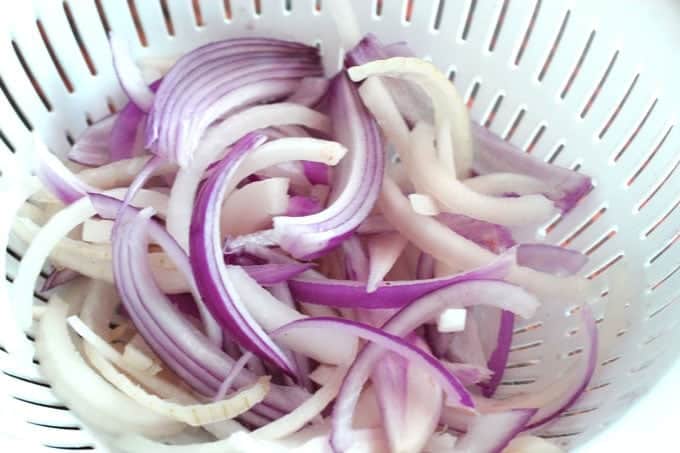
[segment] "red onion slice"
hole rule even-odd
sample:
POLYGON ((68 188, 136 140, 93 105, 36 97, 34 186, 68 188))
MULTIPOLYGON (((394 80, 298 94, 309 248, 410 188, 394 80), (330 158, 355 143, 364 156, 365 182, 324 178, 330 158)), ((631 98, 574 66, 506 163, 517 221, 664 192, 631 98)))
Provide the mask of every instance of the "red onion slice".
POLYGON ((559 276, 569 276, 578 273, 588 261, 588 257, 580 252, 546 244, 532 244, 522 243, 517 248, 517 261, 519 265, 529 267, 535 270, 548 273, 559 276))
POLYGON ((348 153, 336 170, 330 205, 319 213, 304 217, 275 217, 274 222, 274 230, 277 244, 297 258, 312 258, 338 245, 359 226, 372 210, 380 190, 384 169, 384 150, 377 124, 362 104, 355 86, 344 72, 337 75, 331 83, 329 91, 330 116, 333 120, 333 137, 348 148, 348 153))
POLYGON ((501 453, 505 447, 509 444, 512 439, 524 430, 527 423, 536 412, 536 409, 519 409, 511 411, 480 415, 474 418, 467 430, 467 433, 456 442, 456 451, 471 453, 501 453))
POLYGON ((303 302, 336 307, 363 308, 373 309, 382 308, 401 308, 418 299, 433 292, 464 281, 476 279, 489 280, 504 279, 510 263, 498 262, 493 265, 466 273, 438 278, 407 281, 387 281, 379 284, 374 292, 370 293, 366 292, 365 284, 357 281, 345 280, 299 278, 293 279, 288 283, 295 299, 303 302))
POLYGON ((112 32, 109 32, 109 38, 110 48, 113 60, 113 65, 120 83, 128 98, 138 106, 143 111, 148 113, 154 101, 154 94, 149 88, 143 79, 141 71, 133 60, 125 41, 112 32))
POLYGON ((118 115, 112 115, 94 123, 78 136, 74 144, 67 154, 68 159, 79 164, 87 166, 100 166, 110 162, 109 151, 109 138, 114 126, 118 119, 118 115))

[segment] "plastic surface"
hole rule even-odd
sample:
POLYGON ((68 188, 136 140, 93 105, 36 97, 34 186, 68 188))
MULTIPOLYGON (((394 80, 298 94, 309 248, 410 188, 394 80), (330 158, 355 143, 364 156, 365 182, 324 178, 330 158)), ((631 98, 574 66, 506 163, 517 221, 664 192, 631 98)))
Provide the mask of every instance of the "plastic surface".
MULTIPOLYGON (((584 273, 601 281, 625 261, 632 272, 624 299, 629 305, 612 353, 603 358, 587 394, 567 413, 541 433, 570 448, 584 442, 628 409, 674 362, 678 354, 680 307, 680 131, 677 127, 680 98, 678 52, 680 45, 680 4, 671 0, 644 2, 630 0, 572 1, 524 0, 419 0, 412 2, 355 0, 362 31, 373 31, 386 42, 403 40, 450 75, 469 104, 472 117, 534 155, 593 176, 598 186, 570 213, 535 231, 518 231, 520 239, 550 242, 588 253, 590 260, 584 273)), ((329 68, 337 67, 336 34, 322 3, 335 0, 197 0, 166 0, 26 1, 4 8, 0 20, 0 153, 28 145, 29 130, 36 130, 54 151, 62 155, 90 120, 96 120, 123 106, 125 99, 115 79, 106 38, 108 28, 128 40, 137 58, 176 56, 203 43, 232 36, 268 35, 319 44, 329 68)), ((572 329, 578 328, 578 316, 547 300, 534 320, 517 324, 510 364, 500 391, 502 396, 537 389, 557 378, 580 354, 572 329)), ((24 422, 18 430, 39 444, 61 447, 101 446, 74 415, 60 405, 34 367, 20 367, 5 353, 0 351, 0 405, 24 422)), ((13 243, 8 258, 8 278, 12 277, 22 245, 13 243)), ((595 315, 602 318, 609 294, 594 306, 595 315)))

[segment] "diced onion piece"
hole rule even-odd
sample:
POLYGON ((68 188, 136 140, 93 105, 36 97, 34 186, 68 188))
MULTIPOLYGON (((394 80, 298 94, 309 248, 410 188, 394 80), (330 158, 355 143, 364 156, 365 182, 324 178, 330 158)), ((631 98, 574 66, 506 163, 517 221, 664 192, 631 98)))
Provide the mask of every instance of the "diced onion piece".
POLYGON ((441 313, 437 319, 437 327, 438 331, 444 333, 459 332, 465 329, 467 314, 467 309, 446 309, 441 313))
POLYGON ((272 216, 285 214, 288 210, 289 198, 288 194, 289 182, 288 178, 270 178, 253 182, 235 191, 225 199, 220 216, 221 220, 221 230, 223 237, 240 235, 254 232, 271 226, 272 216))
POLYGON ((111 233, 113 229, 114 222, 110 220, 92 219, 87 219, 82 223, 81 239, 86 242, 93 243, 110 243, 111 233))

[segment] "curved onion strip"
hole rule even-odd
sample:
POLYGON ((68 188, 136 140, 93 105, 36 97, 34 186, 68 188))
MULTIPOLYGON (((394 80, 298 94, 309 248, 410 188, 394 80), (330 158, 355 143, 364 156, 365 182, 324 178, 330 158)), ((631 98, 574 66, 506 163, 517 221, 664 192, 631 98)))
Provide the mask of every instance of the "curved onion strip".
POLYGON ((164 416, 159 415, 136 403, 114 388, 87 365, 73 343, 67 328, 66 319, 69 306, 57 296, 53 296, 40 322, 35 347, 41 363, 41 372, 48 379, 55 394, 87 423, 105 432, 112 433, 137 433, 153 436, 173 434, 181 430, 182 425, 164 416))
MULTIPOLYGON (((8 220, 15 218, 26 201, 35 191, 39 190, 39 182, 28 177, 28 169, 20 162, 24 157, 24 153, 20 148, 15 155, 5 151, 0 152, 0 169, 2 173, 0 180, 0 196, 5 202, 3 209, 7 220, 0 222, 0 246, 2 250, 7 250, 8 245, 12 231, 12 222, 8 220)), ((9 303, 12 299, 13 292, 5 278, 0 283, 0 300, 5 301, 0 304, 0 336, 2 340, 2 344, 7 350, 11 354, 19 360, 30 361, 32 356, 32 346, 16 321, 26 314, 20 314, 21 308, 14 303, 9 303)), ((7 275, 7 260, 3 258, 0 262, 0 275, 7 275)))
POLYGON ((487 359, 486 363, 488 368, 493 374, 488 382, 481 384, 482 394, 486 397, 492 397, 501 381, 508 362, 514 328, 514 314, 506 310, 501 310, 487 309, 487 307, 474 307, 472 311, 473 316, 477 317, 477 326, 484 326, 480 331, 480 338, 485 355, 487 359))
MULTIPOLYGON (((84 169, 77 174, 78 178, 84 183, 95 187, 102 190, 112 189, 118 187, 127 187, 150 160, 152 156, 144 155, 138 157, 134 157, 113 162, 100 167, 84 169)), ((177 171, 177 165, 170 163, 165 163, 155 169, 151 176, 156 176, 169 174, 177 171)))
POLYGON ((337 366, 327 377, 320 389, 315 392, 312 396, 291 412, 268 424, 256 430, 251 433, 257 438, 273 440, 288 436, 298 431, 320 414, 333 400, 336 396, 339 390, 347 370, 337 366))
POLYGON ((226 399, 211 403, 184 405, 161 399, 157 396, 147 392, 120 372, 90 345, 86 343, 85 351, 91 363, 102 375, 106 379, 137 403, 159 414, 185 423, 191 426, 202 426, 237 417, 262 401, 268 390, 269 384, 269 377, 261 377, 254 385, 242 390, 226 399))
POLYGON ((277 103, 252 107, 244 110, 237 115, 231 116, 206 133, 195 152, 193 160, 189 166, 180 169, 178 173, 170 195, 167 226, 168 230, 184 248, 188 249, 189 228, 190 218, 186 214, 187 210, 194 205, 194 199, 201 180, 207 168, 221 157, 226 148, 248 133, 261 129, 279 125, 297 124, 326 133, 330 132, 329 119, 324 115, 306 107, 288 103, 277 103))
POLYGON ((302 79, 296 91, 292 95, 287 98, 285 102, 295 103, 301 105, 309 107, 313 107, 318 104, 328 89, 329 81, 323 77, 307 77, 302 79))
POLYGON ((324 208, 321 202, 317 199, 313 197, 301 196, 293 196, 289 198, 288 209, 281 215, 294 216, 305 216, 314 214, 319 212, 324 208))
MULTIPOLYGON (((122 214, 125 219, 113 240, 114 261, 118 290, 129 315, 144 338, 165 363, 187 383, 206 396, 213 396, 234 364, 234 360, 213 343, 173 306, 167 298, 155 285, 144 256, 147 231, 158 243, 172 251, 172 256, 181 261, 181 249, 160 225, 148 219, 148 213, 139 213, 133 208, 127 207, 122 214), (181 336, 170 336, 171 332, 183 331, 181 336)), ((265 400, 268 405, 259 404, 253 410, 266 417, 277 417, 282 414, 277 408, 288 411, 295 405, 294 395, 284 394, 281 388, 273 385, 265 400)), ((98 208, 116 213, 121 203, 115 201, 109 206, 105 205, 107 200, 93 196, 93 200, 99 199, 98 208)), ((244 370, 235 379, 236 385, 247 385, 253 381, 254 376, 244 370)))
POLYGON ((555 165, 550 164, 528 153, 523 152, 483 127, 472 123, 472 133, 477 143, 476 151, 472 168, 481 175, 500 172, 510 172, 536 178, 545 184, 547 188, 543 192, 546 197, 553 201, 558 208, 564 213, 570 211, 578 201, 590 192, 593 187, 591 178, 586 175, 555 165))
MULTIPOLYGON (((239 295, 242 296, 245 307, 255 320, 267 332, 272 333, 282 326, 307 317, 275 298, 246 274, 244 270, 237 266, 229 266, 227 271, 231 277, 235 288, 239 295)), ((310 338, 324 337, 324 331, 320 329, 313 332, 292 332, 278 341, 282 346, 323 363, 336 365, 350 363, 356 354, 357 342, 352 336, 339 334, 335 336, 333 342, 318 342, 310 341, 310 338)))
POLYGON ((578 251, 566 249, 561 247, 547 244, 537 244, 523 243, 518 245, 516 253, 518 265, 528 267, 538 271, 548 273, 559 276, 568 276, 576 274, 584 267, 588 260, 588 256, 578 251))
POLYGON ((417 299, 438 290, 469 279, 499 280, 505 278, 509 263, 499 262, 495 266, 471 271, 466 273, 437 278, 408 281, 392 281, 384 282, 372 293, 366 293, 365 284, 356 281, 325 279, 312 275, 299 277, 290 281, 289 286, 295 299, 303 302, 338 307, 363 308, 402 308, 417 299))
POLYGON ((536 391, 529 394, 522 394, 501 400, 476 398, 481 412, 495 412, 501 410, 510 410, 518 408, 534 407, 538 409, 526 426, 525 430, 537 428, 553 420, 577 401, 584 392, 594 373, 597 364, 598 344, 598 335, 597 326, 589 306, 584 306, 581 310, 583 325, 581 330, 585 343, 584 351, 580 361, 568 370, 566 374, 540 391, 536 391))
POLYGON ((285 214, 288 210, 289 204, 289 198, 288 194, 289 182, 288 178, 270 178, 260 181, 255 181, 235 191, 225 199, 220 215, 221 219, 221 231, 222 237, 251 233, 264 228, 270 227, 272 216, 285 214))
POLYGON ((449 168, 454 167, 458 176, 462 178, 469 174, 472 163, 472 140, 467 109, 456 89, 453 85, 435 66, 430 63, 415 57, 394 57, 384 60, 374 61, 360 66, 356 66, 348 69, 349 76, 354 81, 360 81, 372 76, 382 76, 395 77, 416 83, 428 94, 434 106, 437 142, 439 151, 443 151, 442 146, 445 133, 451 141, 451 146, 455 151, 455 156, 440 154, 440 161, 449 162, 453 157, 454 165, 448 164, 449 168))
MULTIPOLYGON (((418 248, 439 260, 457 268, 468 269, 485 265, 496 259, 496 255, 471 241, 465 239, 434 219, 413 213, 407 198, 401 194, 400 190, 390 178, 386 177, 384 181, 379 206, 386 219, 405 237, 418 248)), ((593 292, 593 284, 585 279, 573 277, 558 277, 517 266, 510 270, 508 281, 518 284, 541 297, 569 294, 578 300, 587 300, 593 292)))
POLYGON ((335 172, 335 181, 330 198, 330 204, 320 212, 306 217, 274 217, 274 233, 278 244, 296 258, 311 258, 335 247, 358 227, 361 222, 369 215, 379 194, 384 172, 384 152, 382 140, 377 124, 362 104, 354 84, 341 71, 332 81, 329 90, 329 109, 333 124, 333 138, 346 147, 348 152, 335 172))
POLYGON ((451 212, 462 214, 481 220, 493 223, 511 226, 518 225, 534 224, 547 220, 554 212, 554 208, 551 202, 542 195, 528 195, 517 198, 509 198, 493 197, 477 193, 455 179, 451 178, 435 159, 433 143, 433 131, 425 123, 419 122, 411 133, 411 149, 404 159, 404 163, 415 186, 435 198, 451 212))
POLYGON ((481 415, 474 417, 465 434, 456 443, 456 451, 476 453, 501 453, 514 437, 522 432, 527 423, 536 412, 536 409, 518 409, 505 412, 501 412, 481 415))
POLYGON ((513 439, 503 451, 503 453, 566 453, 562 449, 546 440, 539 437, 529 436, 520 436, 513 439))
POLYGON ((154 100, 154 94, 148 87, 143 78, 140 70, 133 60, 125 41, 112 32, 109 32, 109 39, 110 48, 113 60, 113 65, 120 83, 127 96, 144 112, 148 112, 152 105, 154 100))

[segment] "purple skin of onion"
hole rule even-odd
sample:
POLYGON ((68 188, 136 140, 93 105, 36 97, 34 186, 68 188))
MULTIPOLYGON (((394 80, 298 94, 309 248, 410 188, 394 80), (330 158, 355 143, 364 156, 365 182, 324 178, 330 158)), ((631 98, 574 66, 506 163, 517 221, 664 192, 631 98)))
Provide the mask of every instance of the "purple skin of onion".
POLYGON ((457 214, 445 213, 441 213, 436 217, 439 221, 460 235, 495 253, 500 253, 515 245, 512 235, 509 229, 503 226, 457 214))
POLYGON ((356 87, 349 79, 345 72, 341 72, 332 80, 328 96, 330 116, 333 121, 333 138, 348 149, 348 153, 334 170, 335 180, 330 199, 334 201, 321 212, 306 217, 274 217, 274 231, 278 244, 296 258, 309 259, 315 258, 336 247, 354 231, 370 213, 374 206, 381 188, 385 165, 383 144, 378 125, 363 105, 356 87))
POLYGON ((377 309, 382 308, 401 308, 420 298, 433 292, 460 282, 472 279, 500 279, 504 277, 505 264, 498 262, 491 267, 478 269, 466 273, 438 278, 408 281, 388 281, 380 283, 375 292, 367 293, 365 289, 365 283, 349 280, 318 279, 296 278, 289 281, 291 291, 296 300, 307 303, 337 307, 377 309))
POLYGON ((483 127, 472 123, 472 134, 477 144, 473 166, 473 170, 480 175, 497 172, 512 172, 534 177, 544 182, 550 188, 550 192, 543 194, 548 198, 564 213, 568 212, 575 206, 577 202, 591 191, 593 187, 591 179, 586 175, 544 162, 532 155, 523 152, 494 134, 483 127))
POLYGON ((229 331, 234 338, 240 345, 258 356, 275 364, 288 374, 294 376, 294 363, 255 321, 244 306, 235 289, 224 262, 221 241, 219 210, 225 195, 226 187, 247 154, 267 139, 259 134, 248 134, 234 145, 231 151, 218 165, 213 173, 203 185, 198 195, 192 216, 189 246, 192 268, 198 290, 208 309, 219 324, 229 331))
POLYGON ((492 352, 487 361, 487 367, 493 374, 488 382, 480 384, 483 396, 488 397, 493 396, 501 381, 508 362, 513 333, 515 315, 511 312, 506 310, 502 310, 499 316, 496 347, 492 352))

